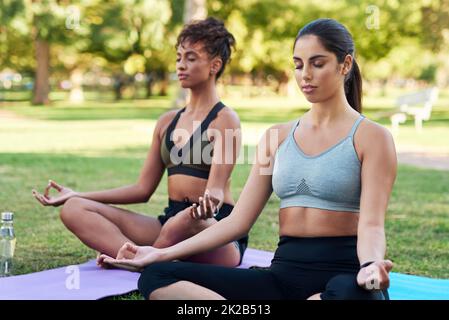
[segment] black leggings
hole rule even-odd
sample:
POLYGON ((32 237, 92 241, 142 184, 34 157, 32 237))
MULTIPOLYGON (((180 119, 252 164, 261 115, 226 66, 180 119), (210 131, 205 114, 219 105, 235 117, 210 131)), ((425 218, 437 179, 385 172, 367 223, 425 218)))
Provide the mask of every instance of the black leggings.
POLYGON ((152 264, 146 267, 139 278, 138 287, 144 298, 148 299, 150 294, 155 290, 183 280, 191 282, 207 288, 219 294, 227 299, 236 300, 252 300, 306 299, 319 292, 323 300, 338 299, 355 299, 378 300, 388 299, 388 291, 368 291, 357 285, 356 278, 359 268, 359 263, 356 250, 357 240, 356 236, 338 237, 298 238, 282 236, 279 243, 270 267, 243 269, 185 262, 161 262, 152 264))
MULTIPOLYGON (((187 198, 183 201, 178 201, 170 199, 169 198, 168 205, 163 211, 165 212, 157 217, 162 226, 171 218, 181 211, 191 206, 192 206, 193 202, 190 202, 187 198)), ((223 203, 219 211, 214 218, 218 221, 228 216, 233 210, 234 206, 226 203, 223 203)), ((240 263, 241 263, 244 253, 247 247, 248 241, 248 237, 247 235, 233 242, 239 251, 240 255, 240 263)))

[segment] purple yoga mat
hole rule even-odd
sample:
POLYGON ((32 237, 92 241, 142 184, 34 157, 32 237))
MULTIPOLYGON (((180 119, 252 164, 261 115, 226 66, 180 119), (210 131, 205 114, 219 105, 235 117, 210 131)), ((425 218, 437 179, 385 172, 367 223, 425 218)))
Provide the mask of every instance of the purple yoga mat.
MULTIPOLYGON (((124 294, 132 291, 137 290, 137 281, 140 274, 127 271, 115 269, 105 269, 99 268, 96 264, 94 259, 83 264, 70 266, 34 273, 9 277, 5 278, 0 278, 0 300, 90 300, 124 294)), ((274 253, 252 249, 247 249, 240 268, 248 268, 253 265, 264 266, 269 266, 274 253)))

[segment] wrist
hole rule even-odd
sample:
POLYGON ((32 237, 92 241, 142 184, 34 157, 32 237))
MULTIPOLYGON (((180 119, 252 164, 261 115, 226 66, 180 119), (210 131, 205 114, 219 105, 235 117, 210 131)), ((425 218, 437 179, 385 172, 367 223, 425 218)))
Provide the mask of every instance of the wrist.
POLYGON ((83 193, 73 191, 69 193, 67 197, 67 200, 71 198, 77 197, 78 198, 84 198, 82 194, 83 193))
POLYGON ((361 267, 358 269, 360 270, 374 263, 376 261, 369 261, 365 262, 359 266, 361 267))
POLYGON ((159 257, 158 261, 161 262, 166 261, 170 261, 175 259, 171 257, 174 255, 170 253, 170 251, 169 247, 165 248, 160 248, 158 249, 159 257))

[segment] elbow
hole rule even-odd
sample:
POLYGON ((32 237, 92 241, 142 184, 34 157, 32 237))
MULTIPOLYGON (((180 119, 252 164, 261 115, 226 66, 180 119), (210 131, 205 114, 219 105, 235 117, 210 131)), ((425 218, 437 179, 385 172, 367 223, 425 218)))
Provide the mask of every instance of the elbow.
POLYGON ((142 192, 140 198, 140 202, 143 203, 147 203, 149 201, 152 194, 151 192, 142 192))
POLYGON ((249 234, 250 231, 252 226, 250 225, 248 226, 244 225, 246 226, 242 226, 240 234, 242 235, 240 236, 245 236, 249 234))
POLYGON ((142 186, 138 184, 134 187, 136 187, 136 193, 135 191, 136 197, 136 202, 139 203, 144 203, 148 202, 150 198, 152 193, 143 186, 142 186))
POLYGON ((150 197, 149 195, 144 195, 138 199, 138 203, 147 203, 149 201, 150 197))

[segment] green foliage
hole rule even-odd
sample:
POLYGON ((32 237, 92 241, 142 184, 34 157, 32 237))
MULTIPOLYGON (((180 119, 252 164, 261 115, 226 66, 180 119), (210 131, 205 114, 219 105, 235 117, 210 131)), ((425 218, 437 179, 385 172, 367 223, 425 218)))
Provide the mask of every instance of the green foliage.
POLYGON ((449 0, 426 0, 421 9, 422 17, 421 30, 421 34, 425 35, 422 39, 423 45, 435 52, 443 50, 445 41, 447 44, 447 38, 445 38, 444 34, 449 28, 449 0))
POLYGON ((435 64, 431 64, 424 68, 418 78, 420 80, 426 81, 428 83, 433 83, 435 82, 437 67, 435 64))
POLYGON ((32 70, 32 64, 29 59, 31 52, 30 42, 27 36, 30 30, 26 16, 23 14, 25 10, 25 2, 22 0, 5 0, 0 2, 0 69, 7 67, 24 71, 32 70))
MULTIPOLYGON (((434 61, 434 57, 449 47, 448 39, 445 35, 449 27, 449 0, 406 1, 402 0, 305 0, 207 0, 208 14, 224 20, 227 27, 236 36, 237 48, 226 74, 250 74, 268 83, 270 78, 283 83, 292 68, 291 57, 293 41, 298 31, 307 23, 317 18, 328 17, 338 20, 350 30, 354 38, 357 58, 366 72, 364 76, 369 79, 386 79, 392 76, 411 77, 434 82, 438 68, 448 68, 440 61, 434 61)), ((83 62, 86 67, 93 65, 97 56, 107 62, 101 66, 113 71, 125 71, 129 74, 140 72, 164 74, 174 70, 174 44, 183 22, 184 0, 79 0, 71 1, 49 0, 38 1, 24 0, 5 0, 0 3, 0 69, 8 67, 21 71, 31 71, 35 68, 33 45, 34 36, 49 41, 52 45, 52 66, 61 71, 83 62), (77 25, 73 9, 78 11, 79 20, 77 25)))
MULTIPOLYGON (((85 51, 94 53, 103 57, 110 62, 119 64, 124 62, 125 70, 131 74, 145 71, 151 64, 150 62, 154 55, 159 56, 162 51, 167 47, 166 36, 167 31, 166 27, 170 20, 171 16, 171 10, 169 2, 164 0, 123 0, 111 2, 93 4, 85 8, 86 17, 89 27, 89 40, 87 45, 85 51)), ((159 59, 160 63, 169 62, 159 59)))

